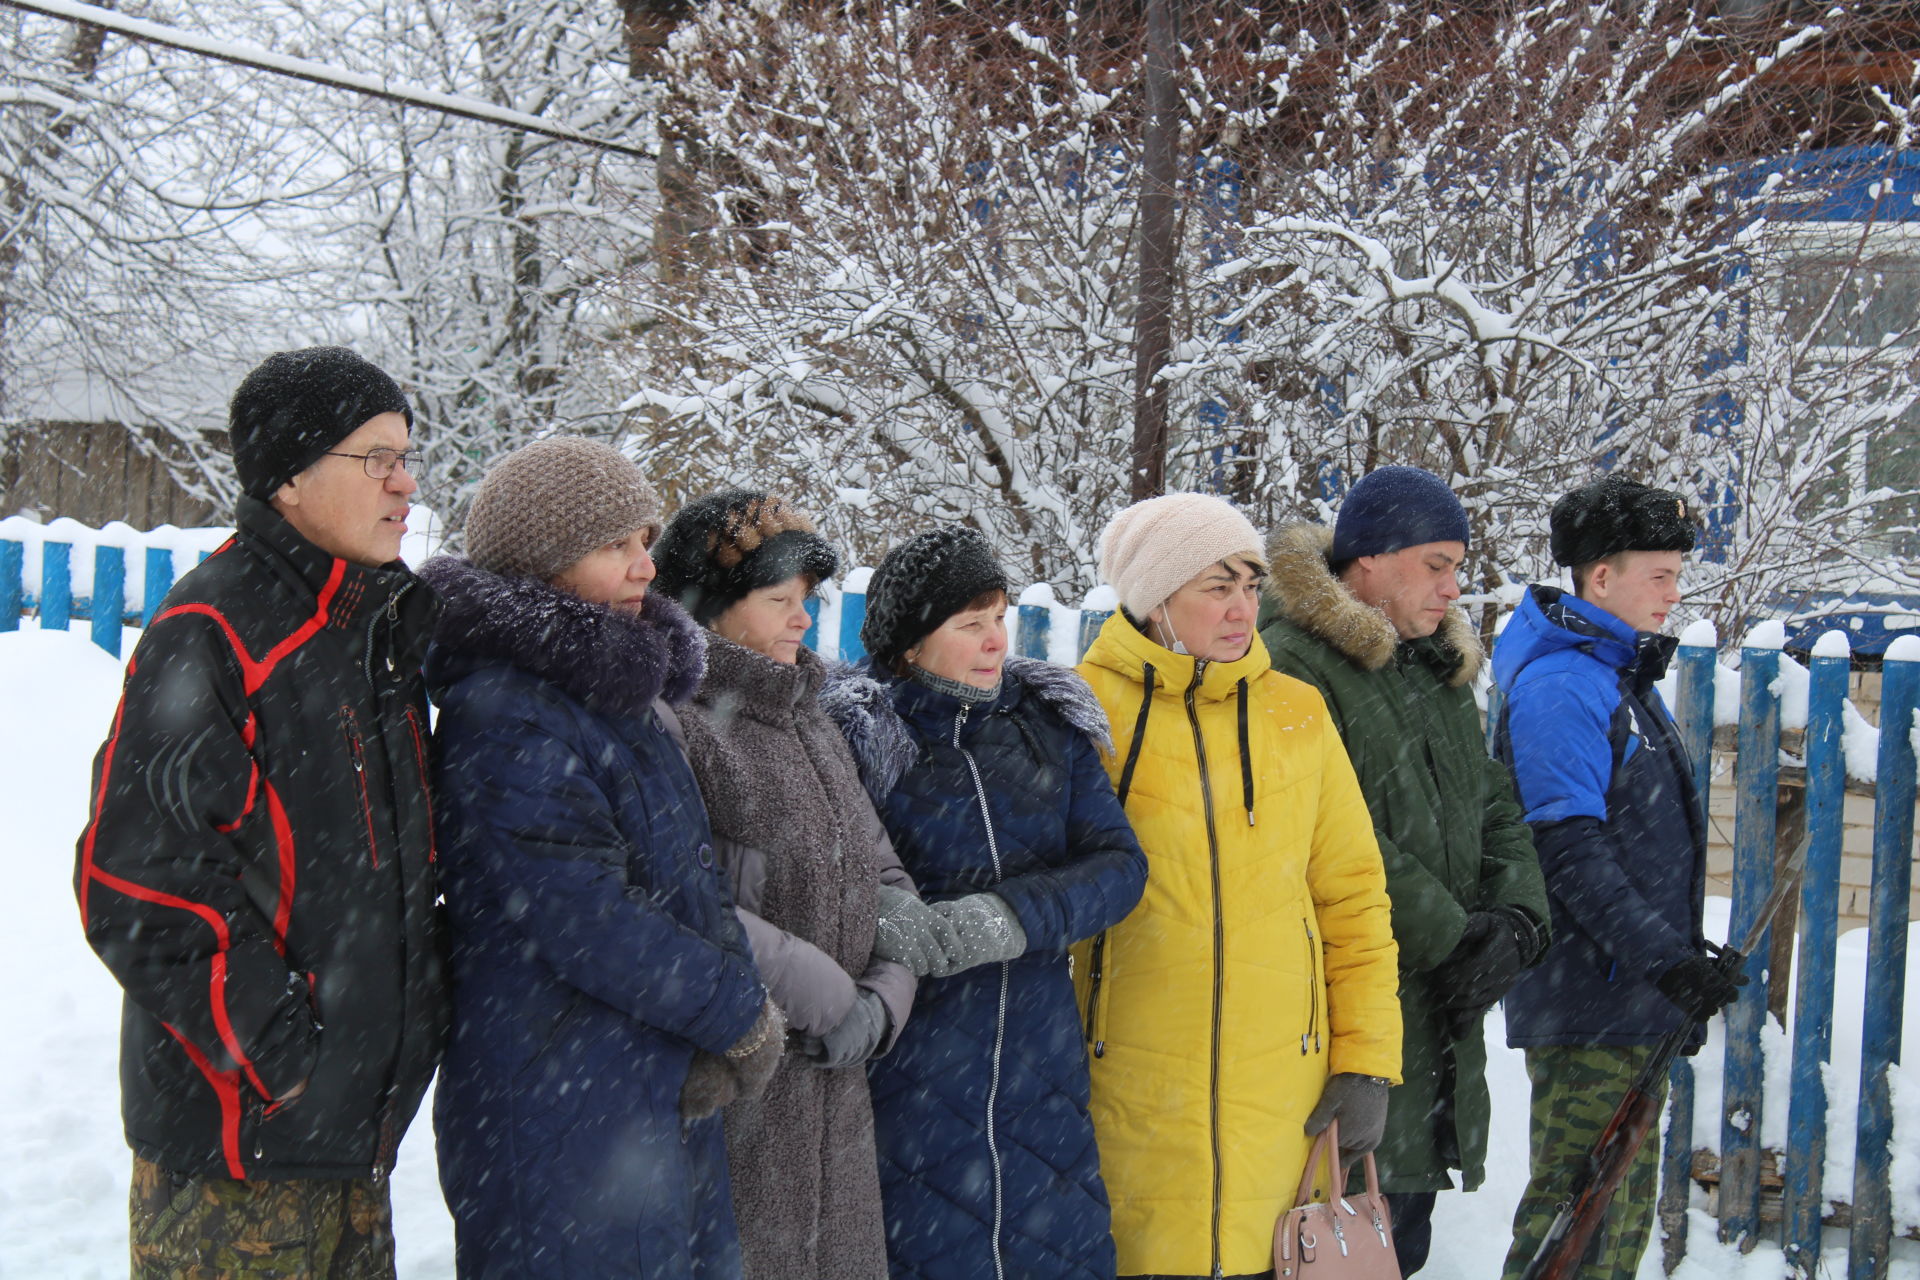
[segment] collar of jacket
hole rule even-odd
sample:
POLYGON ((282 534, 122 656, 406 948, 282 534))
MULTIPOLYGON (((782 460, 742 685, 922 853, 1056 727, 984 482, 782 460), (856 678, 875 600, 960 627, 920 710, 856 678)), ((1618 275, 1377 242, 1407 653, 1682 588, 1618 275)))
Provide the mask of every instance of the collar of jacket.
POLYGON ((1484 663, 1484 654, 1479 639, 1464 610, 1450 606, 1435 636, 1402 642, 1385 613, 1358 600, 1333 572, 1326 556, 1332 545, 1332 531, 1310 522, 1295 520, 1276 529, 1267 542, 1269 573, 1264 589, 1260 625, 1281 619, 1328 646, 1361 671, 1380 671, 1396 660, 1415 658, 1434 668, 1449 686, 1471 685, 1484 663))
POLYGON ((824 664, 814 652, 802 645, 793 664, 782 663, 712 632, 706 633, 706 671, 694 701, 720 711, 743 715, 776 726, 791 726, 800 707, 816 700, 825 674, 824 664))
POLYGON ((1675 638, 1657 633, 1638 631, 1608 611, 1559 588, 1538 584, 1530 586, 1514 622, 1540 632, 1558 647, 1579 647, 1643 688, 1663 677, 1678 643, 1675 638))
POLYGON ((428 680, 435 689, 445 688, 479 661, 503 661, 553 683, 596 713, 631 716, 646 710, 657 696, 674 705, 686 701, 701 683, 706 653, 705 634, 677 604, 660 592, 648 591, 639 616, 620 612, 533 579, 508 577, 481 570, 462 558, 442 555, 423 564, 419 575, 446 600, 428 659, 428 680))
MULTIPOLYGON (((820 696, 821 706, 840 728, 849 743, 864 784, 878 806, 918 760, 919 745, 903 713, 903 704, 918 707, 924 714, 918 722, 929 735, 945 738, 960 702, 914 682, 876 674, 869 663, 854 665, 830 664, 820 696)), ((1112 749, 1107 714, 1086 682, 1073 670, 1040 660, 1009 656, 999 696, 982 711, 982 718, 1000 706, 1012 707, 1027 694, 1038 699, 1103 751, 1112 749)))
POLYGON ((390 601, 421 582, 399 559, 377 568, 358 565, 335 557, 307 539, 269 503, 243 494, 236 503, 236 541, 261 558, 275 575, 304 598, 317 600, 338 573, 339 577, 328 601, 327 626, 344 630, 385 608, 390 601))
MULTIPOLYGON (((1156 687, 1180 699, 1193 684, 1197 661, 1193 656, 1177 654, 1144 636, 1121 611, 1116 610, 1104 625, 1093 647, 1088 650, 1086 661, 1107 667, 1137 683, 1144 682, 1144 668, 1150 664, 1154 668, 1156 687)), ((1239 683, 1250 682, 1272 668, 1267 646, 1254 633, 1246 654, 1234 661, 1206 661, 1195 697, 1200 701, 1223 701, 1237 696, 1239 683)))

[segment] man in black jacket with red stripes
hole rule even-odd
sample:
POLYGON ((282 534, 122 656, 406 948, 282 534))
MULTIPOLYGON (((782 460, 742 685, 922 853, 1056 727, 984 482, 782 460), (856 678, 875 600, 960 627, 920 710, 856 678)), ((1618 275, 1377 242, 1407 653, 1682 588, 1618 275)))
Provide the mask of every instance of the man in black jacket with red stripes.
POLYGON ((398 558, 418 456, 410 451, 411 407, 390 377, 346 348, 315 347, 271 356, 243 380, 230 405, 231 447, 242 488, 235 536, 175 586, 134 652, 112 730, 95 763, 92 816, 78 844, 75 886, 88 940, 125 989, 120 1060, 124 1126, 135 1155, 131 1232, 133 1275, 392 1277, 393 1253, 386 1174, 442 1051, 446 1019, 427 768, 426 703, 419 668, 438 604, 398 558))

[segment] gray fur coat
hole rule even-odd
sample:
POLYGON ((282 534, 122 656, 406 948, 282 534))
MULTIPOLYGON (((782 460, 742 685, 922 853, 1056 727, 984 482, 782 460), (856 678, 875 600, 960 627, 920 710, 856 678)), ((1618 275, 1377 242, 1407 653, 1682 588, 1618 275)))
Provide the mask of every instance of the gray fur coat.
MULTIPOLYGON (((873 990, 887 1004, 895 1037, 910 1011, 917 982, 902 966, 872 960, 877 888, 882 882, 913 889, 868 798, 843 736, 817 703, 824 669, 815 654, 802 648, 796 665, 782 664, 719 637, 709 637, 707 674, 695 699, 682 712, 690 756, 754 955, 769 990, 796 1032, 822 1034, 844 1018, 861 988, 873 990)), ((746 1280, 882 1280, 887 1270, 871 1106, 864 1066, 822 1071, 790 1052, 761 1099, 728 1107, 724 1120, 746 1280)))

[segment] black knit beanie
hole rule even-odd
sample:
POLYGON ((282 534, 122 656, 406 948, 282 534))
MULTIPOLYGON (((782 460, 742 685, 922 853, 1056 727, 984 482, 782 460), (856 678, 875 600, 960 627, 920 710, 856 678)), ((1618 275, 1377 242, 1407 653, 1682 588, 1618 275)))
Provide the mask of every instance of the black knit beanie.
POLYGON ((1566 567, 1586 564, 1623 551, 1692 551, 1698 533, 1685 499, 1675 492, 1657 489, 1611 474, 1569 493, 1556 502, 1550 514, 1550 551, 1556 563, 1566 567))
POLYGON ((838 557, 807 516, 783 498, 760 490, 729 489, 688 502, 668 523, 651 551, 656 570, 654 588, 677 600, 699 624, 708 625, 750 592, 784 582, 797 575, 809 575, 817 583, 832 577, 838 570, 838 557))
POLYGON ((870 579, 861 638, 876 667, 889 670, 910 649, 980 595, 992 591, 1008 592, 1009 582, 982 533, 970 528, 953 525, 919 534, 889 551, 870 579))
POLYGON ((346 347, 319 346, 271 354, 246 376, 232 397, 229 416, 230 447, 242 489, 248 495, 264 500, 369 420, 387 411, 404 415, 410 429, 414 420, 408 400, 390 376, 346 347))

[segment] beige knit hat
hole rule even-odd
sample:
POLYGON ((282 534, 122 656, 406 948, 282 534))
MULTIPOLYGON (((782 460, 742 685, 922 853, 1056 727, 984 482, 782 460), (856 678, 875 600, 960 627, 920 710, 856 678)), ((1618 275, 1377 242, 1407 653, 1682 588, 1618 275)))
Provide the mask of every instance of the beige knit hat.
POLYGON ((512 451, 488 472, 466 517, 465 542, 469 561, 483 570, 509 576, 550 580, 591 551, 643 528, 657 536, 662 521, 658 497, 637 465, 606 443, 581 437, 549 437, 512 451))
POLYGON ((1174 493, 1138 502, 1117 514, 1103 530, 1100 540, 1100 573, 1119 595, 1122 604, 1132 617, 1142 621, 1184 584, 1211 565, 1237 556, 1265 568, 1266 560, 1261 538, 1246 517, 1229 502, 1210 494, 1174 493))

